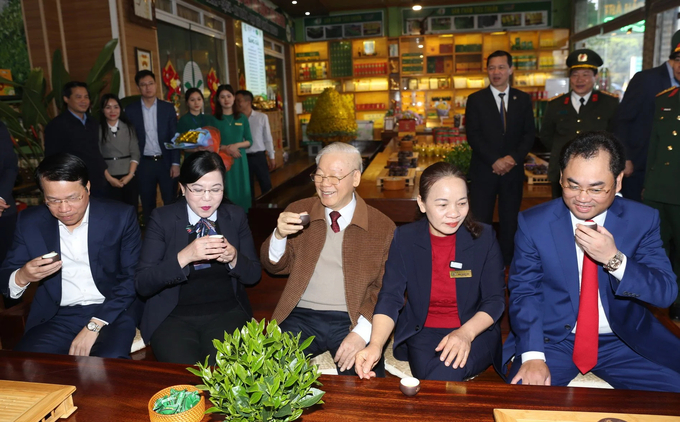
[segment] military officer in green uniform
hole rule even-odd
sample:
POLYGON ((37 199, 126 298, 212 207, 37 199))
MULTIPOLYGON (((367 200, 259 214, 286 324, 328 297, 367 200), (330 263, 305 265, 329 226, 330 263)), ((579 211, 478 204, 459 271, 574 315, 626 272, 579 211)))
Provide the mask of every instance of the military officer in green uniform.
MULTIPOLYGON (((676 275, 680 274, 680 190, 678 184, 680 177, 680 88, 672 87, 656 95, 654 119, 648 152, 643 198, 644 203, 657 209, 660 214, 660 225, 661 237, 674 269, 676 275)), ((670 308, 670 317, 680 321, 680 296, 670 308)))
POLYGON ((553 198, 562 197, 560 182, 559 158, 562 148, 579 133, 587 131, 603 130, 612 131, 615 113, 619 103, 616 97, 604 91, 594 90, 598 69, 603 63, 601 57, 593 51, 588 49, 580 49, 572 52, 567 58, 566 63, 569 69, 571 92, 552 98, 549 102, 545 112, 539 137, 551 154, 549 164, 548 175, 552 185, 552 192, 553 198))

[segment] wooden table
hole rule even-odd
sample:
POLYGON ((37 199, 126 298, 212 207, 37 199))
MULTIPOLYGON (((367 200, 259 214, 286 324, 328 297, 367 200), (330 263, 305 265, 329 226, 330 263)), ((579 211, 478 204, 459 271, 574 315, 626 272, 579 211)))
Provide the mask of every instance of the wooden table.
MULTIPOLYGON (((476 382, 460 383, 433 381, 422 381, 422 390, 416 397, 408 398, 399 391, 397 378, 361 380, 355 377, 335 376, 321 376, 325 404, 316 406, 304 413, 301 421, 389 421, 402 420, 425 421, 493 421, 493 408, 587 411, 666 415, 680 415, 680 394, 633 391, 554 387, 511 386, 498 382, 476 382)), ((0 379, 71 385, 78 387, 73 398, 78 410, 66 422, 148 421, 147 404, 151 396, 162 388, 177 384, 197 384, 199 379, 187 372, 184 365, 88 357, 77 357, 0 351, 0 379)), ((204 420, 222 420, 218 415, 204 420)))

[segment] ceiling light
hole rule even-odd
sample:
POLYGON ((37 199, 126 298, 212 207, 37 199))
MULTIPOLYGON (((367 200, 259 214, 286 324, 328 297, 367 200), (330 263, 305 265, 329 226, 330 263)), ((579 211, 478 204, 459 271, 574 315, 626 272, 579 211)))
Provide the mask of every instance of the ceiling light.
POLYGON ((423 48, 423 44, 419 44, 418 47, 419 48, 423 48))
POLYGON ((294 4, 294 5, 298 3, 297 0, 292 0, 292 4, 294 4))
POLYGON ((412 8, 414 11, 418 11, 422 9, 422 6, 418 0, 413 0, 413 4, 412 8))
POLYGON ((305 12, 305 15, 309 16, 310 14, 310 12, 305 12))

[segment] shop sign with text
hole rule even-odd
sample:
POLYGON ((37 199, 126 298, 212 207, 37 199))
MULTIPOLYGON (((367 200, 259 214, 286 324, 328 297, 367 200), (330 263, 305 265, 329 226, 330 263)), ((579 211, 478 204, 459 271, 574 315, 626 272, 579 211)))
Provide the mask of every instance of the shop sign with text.
POLYGON ((266 33, 283 41, 288 42, 293 42, 293 22, 283 14, 278 12, 260 0, 196 0, 199 2, 228 15, 245 22, 262 30, 266 33))
POLYGON ((334 39, 365 37, 379 37, 384 35, 384 14, 382 10, 377 12, 372 12, 344 15, 335 15, 331 16, 306 18, 304 19, 305 41, 314 41, 334 39))

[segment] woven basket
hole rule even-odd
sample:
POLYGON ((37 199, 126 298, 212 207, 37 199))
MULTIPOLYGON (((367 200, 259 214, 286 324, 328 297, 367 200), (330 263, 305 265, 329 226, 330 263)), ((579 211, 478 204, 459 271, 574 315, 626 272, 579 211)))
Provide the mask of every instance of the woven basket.
POLYGON ((150 400, 148 404, 148 409, 151 422, 198 422, 203 419, 205 411, 205 398, 202 393, 199 403, 192 408, 184 412, 172 415, 162 415, 152 411, 156 400, 169 394, 171 389, 180 390, 197 391, 198 389, 192 385, 175 385, 161 390, 154 395, 150 400))

